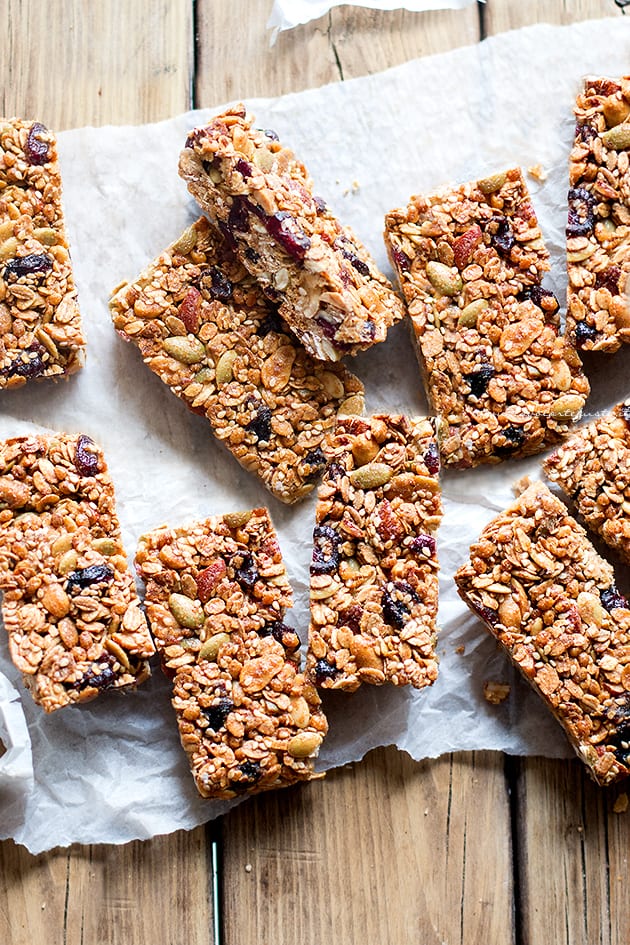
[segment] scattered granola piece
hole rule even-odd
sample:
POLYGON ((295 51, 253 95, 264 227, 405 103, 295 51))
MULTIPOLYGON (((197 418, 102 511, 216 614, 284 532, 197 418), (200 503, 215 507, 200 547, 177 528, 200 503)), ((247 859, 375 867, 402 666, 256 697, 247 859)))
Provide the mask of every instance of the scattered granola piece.
POLYGON ((0 388, 14 388, 24 385, 28 380, 69 375, 83 366, 85 349, 61 203, 61 185, 55 137, 42 124, 18 119, 0 119, 0 388))
POLYGON ((150 675, 147 660, 155 651, 136 591, 134 577, 127 564, 114 503, 114 492, 102 452, 86 435, 55 434, 17 438, 0 443, 0 586, 3 592, 2 612, 12 657, 35 701, 49 712, 73 703, 88 701, 104 690, 125 688, 139 684, 150 675))
POLYGON ((482 620, 563 727, 574 748, 600 786, 630 775, 630 607, 615 586, 613 568, 596 553, 584 530, 543 483, 534 483, 505 511, 488 524, 470 551, 470 562, 456 571, 455 581, 462 599, 482 620))
POLYGON ((628 797, 627 793, 623 792, 618 795, 615 801, 613 807, 613 811, 618 814, 625 813, 628 809, 629 804, 628 797))
POLYGON ((278 542, 266 508, 214 517, 186 528, 159 528, 141 537, 135 563, 145 584, 147 613, 164 670, 173 680, 172 704, 175 710, 182 745, 186 752, 198 791, 203 797, 224 798, 281 787, 317 777, 312 766, 327 728, 317 692, 299 670, 299 636, 283 620, 293 600, 278 542))
POLYGON ((385 242, 406 299, 428 397, 440 420, 439 433, 440 449, 444 463, 462 468, 536 453, 565 436, 582 410, 590 388, 574 348, 559 335, 559 306, 554 294, 540 285, 542 276, 549 268, 549 258, 521 171, 514 169, 428 197, 413 196, 407 208, 389 212, 385 222, 385 242))
POLYGON ((527 169, 528 174, 535 180, 539 182, 543 182, 548 178, 548 173, 542 165, 539 163, 529 167, 527 169))
POLYGON ((439 671, 435 649, 438 582, 436 535, 442 512, 438 478, 439 458, 432 420, 380 414, 369 419, 350 417, 341 419, 327 446, 328 466, 318 493, 311 573, 311 618, 307 664, 310 675, 320 687, 354 691, 363 682, 380 685, 386 682, 420 688, 433 684, 439 671))
POLYGON ((494 705, 498 705, 505 701, 509 695, 511 689, 510 685, 494 681, 485 681, 483 687, 484 697, 486 701, 494 705))
POLYGON ((256 278, 268 296, 278 302, 280 314, 311 355, 331 362, 384 341, 389 327, 404 316, 404 306, 385 277, 380 273, 374 260, 350 229, 341 225, 322 198, 313 194, 313 184, 303 164, 279 142, 274 131, 254 128, 241 103, 190 134, 180 158, 180 174, 204 211, 216 222, 245 267, 256 278))

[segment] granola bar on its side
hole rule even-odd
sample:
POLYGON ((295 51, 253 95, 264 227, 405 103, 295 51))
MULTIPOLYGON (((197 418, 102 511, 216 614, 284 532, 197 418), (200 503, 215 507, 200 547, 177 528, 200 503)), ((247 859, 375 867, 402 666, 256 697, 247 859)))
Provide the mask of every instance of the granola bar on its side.
POLYGON ((615 586, 612 567, 597 554, 582 527, 569 515, 564 505, 540 482, 527 488, 512 506, 488 524, 470 551, 470 562, 460 568, 454 577, 461 597, 482 620, 563 727, 574 748, 598 783, 604 786, 630 774, 630 608, 615 586))
POLYGON ((616 406, 611 413, 581 428, 544 461, 543 468, 547 476, 561 487, 569 499, 573 501, 586 524, 619 553, 625 562, 630 563, 630 400, 616 406))
POLYGON ((441 518, 441 499, 438 480, 439 457, 431 419, 379 415, 369 418, 350 417, 341 419, 327 446, 328 466, 318 494, 311 575, 311 618, 307 669, 318 686, 353 691, 363 682, 426 687, 437 679, 438 662, 435 650, 438 591, 438 570, 435 535, 441 518))
POLYGON ((55 137, 41 123, 14 119, 0 119, 0 388, 15 388, 34 378, 57 377, 74 373, 84 364, 84 344, 61 203, 61 185, 55 137))
POLYGON ((533 454, 564 436, 581 413, 590 388, 574 348, 559 335, 558 301, 540 282, 549 267, 548 255, 521 171, 514 169, 426 197, 413 196, 407 208, 390 212, 386 217, 385 241, 407 301, 417 352, 430 401, 440 420, 440 449, 444 463, 462 468, 533 454))
POLYGON ((630 75, 619 80, 591 77, 586 79, 575 104, 576 127, 569 165, 568 220, 566 229, 568 282, 566 335, 578 349, 613 352, 630 340, 630 307, 626 283, 630 272, 630 75))
POLYGON ((403 316, 405 308, 369 253, 348 227, 342 226, 320 197, 314 195, 312 182, 305 168, 290 150, 281 145, 274 132, 253 128, 243 105, 237 105, 190 134, 180 158, 180 174, 200 206, 218 224, 239 258, 271 298, 278 301, 281 315, 308 351, 322 360, 334 361, 385 340, 388 328, 403 316))
POLYGON ((284 503, 293 503, 305 497, 313 488, 326 462, 320 446, 327 432, 333 429, 337 414, 363 411, 363 384, 340 365, 323 364, 311 358, 290 333, 278 315, 276 306, 265 298, 255 281, 240 265, 219 233, 201 217, 149 266, 136 281, 119 289, 110 302, 114 325, 121 335, 138 346, 146 364, 195 412, 207 417, 215 434, 246 469, 258 475, 269 490, 284 503))
POLYGON ((141 537, 136 559, 137 570, 146 584, 147 612, 164 670, 173 680, 173 701, 182 745, 187 754, 197 789, 203 797, 223 798, 277 788, 316 777, 312 764, 328 727, 316 691, 299 670, 299 635, 284 623, 285 610, 293 601, 277 539, 267 509, 214 517, 185 528, 159 528, 141 537))
POLYGON ((36 702, 49 712, 73 703, 85 702, 104 690, 135 686, 150 675, 147 660, 155 651, 137 596, 133 574, 128 567, 115 510, 113 486, 101 451, 88 436, 57 435, 15 438, 0 444, 0 587, 3 592, 2 612, 12 658, 36 702))

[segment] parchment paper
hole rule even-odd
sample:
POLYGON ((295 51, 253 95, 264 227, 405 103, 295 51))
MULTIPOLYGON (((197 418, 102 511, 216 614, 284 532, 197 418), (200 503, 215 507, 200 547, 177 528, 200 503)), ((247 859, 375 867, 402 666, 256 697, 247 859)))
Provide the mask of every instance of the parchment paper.
POLYGON ((463 8, 476 0, 402 0, 343 0, 274 0, 273 6, 267 26, 274 31, 272 35, 272 45, 275 41, 278 32, 292 28, 298 25, 307 23, 322 16, 334 7, 342 5, 359 6, 371 9, 388 10, 403 9, 416 12, 420 11, 463 8))
MULTIPOLYGON (((115 336, 106 301, 119 280, 132 278, 197 215, 177 172, 177 157, 189 129, 211 115, 205 111, 149 126, 74 130, 60 135, 66 211, 89 346, 87 368, 64 384, 45 382, 3 394, 0 403, 1 437, 47 428, 86 432, 103 445, 117 489, 118 509, 130 558, 142 531, 166 522, 176 524, 215 513, 267 503, 276 524, 297 600, 291 620, 306 635, 308 570, 314 498, 293 509, 280 505, 217 444, 203 419, 191 414, 142 364, 137 351, 115 336)), ((388 269, 381 236, 383 214, 418 191, 482 176, 519 163, 525 168, 540 163, 550 174, 542 186, 531 181, 533 197, 554 261, 549 284, 564 298, 563 229, 566 220, 567 160, 572 134, 571 105, 583 73, 623 74, 630 60, 630 21, 611 19, 564 28, 539 26, 494 38, 474 47, 407 64, 383 74, 272 100, 247 102, 261 127, 272 127, 306 161, 320 192, 373 250, 383 268, 388 269)), ((331 730, 320 756, 321 769, 360 759, 371 747, 394 743, 417 759, 460 749, 497 749, 516 754, 570 755, 562 732, 535 697, 514 675, 492 639, 457 599, 451 577, 485 522, 512 500, 511 483, 526 473, 536 475, 538 460, 444 474, 445 519, 441 532, 440 677, 432 689, 419 692, 365 686, 354 695, 329 694, 325 699, 331 730), (486 679, 510 683, 511 696, 498 707, 486 703, 482 689, 486 679)), ((7 803, 0 784, 0 836, 11 836, 34 852, 73 842, 121 842, 194 826, 221 813, 229 805, 197 798, 179 742, 169 700, 169 685, 156 666, 152 680, 133 695, 104 694, 92 703, 46 716, 23 690, 2 636, 0 670, 19 688, 32 742, 34 787, 21 810, 7 803)), ((406 326, 400 325, 380 344, 351 364, 366 384, 368 410, 426 411, 406 326)), ((590 416, 627 395, 627 350, 614 357, 594 356, 587 366, 593 385, 590 416)))

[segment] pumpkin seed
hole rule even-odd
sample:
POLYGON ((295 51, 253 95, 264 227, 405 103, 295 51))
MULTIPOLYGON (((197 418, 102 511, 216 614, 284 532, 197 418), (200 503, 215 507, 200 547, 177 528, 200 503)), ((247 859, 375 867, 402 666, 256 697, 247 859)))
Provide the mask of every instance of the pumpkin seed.
POLYGON ((377 488, 389 482, 393 475, 393 468, 387 464, 374 462, 360 467, 352 471, 349 475, 350 480, 352 484, 363 489, 370 489, 377 488))
POLYGON ((204 359, 206 354, 204 345, 196 338, 191 338, 174 336, 165 338, 162 344, 166 353, 183 363, 188 364, 194 364, 204 359))
POLYGON ((203 625, 205 618, 202 606, 199 601, 194 601, 182 594, 172 593, 169 598, 169 607, 173 615, 179 624, 184 627, 190 629, 196 629, 203 625))
POLYGON ((210 661, 215 661, 222 646, 230 641, 230 635, 223 632, 214 635, 202 644, 199 654, 199 658, 210 661))

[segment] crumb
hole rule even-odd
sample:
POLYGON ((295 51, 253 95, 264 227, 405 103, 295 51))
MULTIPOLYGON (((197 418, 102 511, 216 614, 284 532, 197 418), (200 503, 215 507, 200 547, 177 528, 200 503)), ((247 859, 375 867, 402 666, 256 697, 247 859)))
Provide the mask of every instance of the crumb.
POLYGON ((512 488, 513 492, 516 497, 520 496, 532 484, 532 480, 527 476, 523 476, 518 480, 514 483, 512 488))
POLYGON ((622 792, 617 798, 614 803, 613 807, 613 811, 617 814, 624 813, 628 810, 629 802, 627 793, 622 792))
POLYGON ((508 696, 510 692, 510 685, 492 681, 486 681, 484 684, 484 697, 486 701, 492 704, 497 705, 503 702, 508 696))
POLYGON ((546 181, 548 174, 541 164, 537 164, 527 168, 527 173, 534 179, 540 182, 546 181))
POLYGON ((245 872, 250 873, 252 872, 252 865, 249 863, 247 863, 244 868, 245 870, 245 872))
POLYGON ((429 808, 425 808, 424 811, 424 815, 425 817, 428 816, 429 812, 429 808))
POLYGON ((465 646, 463 645, 459 645, 455 650, 456 653, 462 655, 465 653, 465 646))

